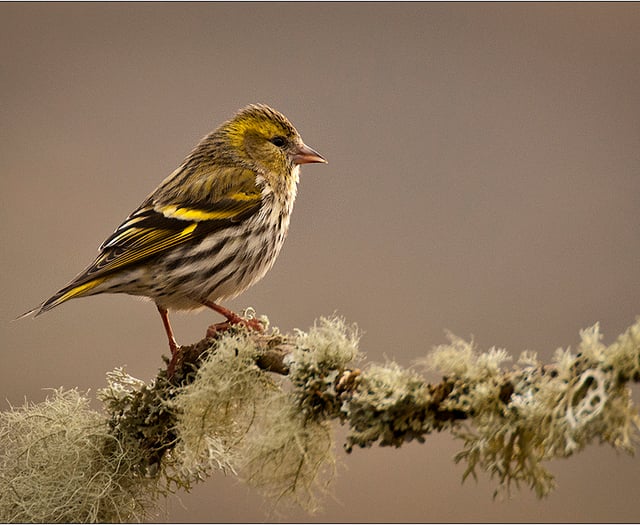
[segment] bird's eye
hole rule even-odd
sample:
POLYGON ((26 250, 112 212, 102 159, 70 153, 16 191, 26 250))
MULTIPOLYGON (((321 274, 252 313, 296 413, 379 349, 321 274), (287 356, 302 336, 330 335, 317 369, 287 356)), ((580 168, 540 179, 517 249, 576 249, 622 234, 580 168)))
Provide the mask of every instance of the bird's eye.
POLYGON ((277 147, 281 148, 285 146, 286 144, 286 140, 284 137, 280 136, 276 136, 271 139, 271 142, 277 147))

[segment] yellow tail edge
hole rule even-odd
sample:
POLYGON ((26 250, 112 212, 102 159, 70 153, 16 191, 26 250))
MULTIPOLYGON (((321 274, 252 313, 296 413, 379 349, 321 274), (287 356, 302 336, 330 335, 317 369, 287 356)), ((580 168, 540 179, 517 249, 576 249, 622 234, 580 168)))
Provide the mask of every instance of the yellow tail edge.
POLYGON ((17 317, 16 320, 33 315, 36 317, 41 314, 52 309, 61 304, 73 298, 85 295, 94 288, 106 280, 106 277, 100 277, 78 285, 70 285, 64 288, 40 305, 32 309, 17 317))

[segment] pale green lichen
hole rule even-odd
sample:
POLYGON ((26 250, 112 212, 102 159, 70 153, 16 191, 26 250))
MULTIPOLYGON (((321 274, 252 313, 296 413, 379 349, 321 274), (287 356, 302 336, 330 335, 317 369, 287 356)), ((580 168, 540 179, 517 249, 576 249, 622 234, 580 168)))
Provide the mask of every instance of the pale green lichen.
POLYGON ((451 391, 441 403, 439 408, 452 411, 460 411, 470 416, 474 416, 483 412, 497 413, 501 410, 501 397, 500 393, 504 383, 503 371, 500 364, 512 360, 504 349, 492 348, 486 352, 481 353, 477 351, 473 341, 467 341, 448 333, 449 344, 441 345, 435 348, 422 362, 427 368, 440 372, 444 377, 444 381, 450 385, 451 391))
POLYGON ((177 437, 174 430, 176 415, 169 402, 175 394, 175 388, 168 383, 163 375, 148 385, 142 381, 129 375, 120 367, 107 374, 107 387, 98 391, 98 398, 102 401, 110 434, 126 450, 138 450, 138 457, 135 468, 139 475, 154 478, 163 478, 169 486, 173 484, 178 488, 190 488, 190 481, 179 476, 175 477, 171 475, 174 463, 166 452, 174 447, 177 437))
POLYGON ((75 390, 55 390, 43 403, 26 405, 0 413, 0 522, 123 522, 140 521, 152 515, 158 495, 164 493, 156 481, 139 475, 136 466, 140 458, 138 448, 124 448, 111 434, 103 416, 90 408, 90 399, 75 390))
POLYGON ((429 413, 429 406, 432 400, 429 390, 423 379, 412 371, 403 369, 394 362, 383 366, 379 365, 369 366, 363 374, 357 389, 351 394, 343 406, 344 418, 348 421, 349 429, 345 450, 351 451, 354 445, 361 447, 367 447, 378 441, 383 446, 399 446, 403 443, 416 439, 424 441, 423 435, 429 433, 434 427, 433 415, 429 413))
POLYGON ((294 347, 290 360, 292 364, 292 376, 303 374, 306 369, 311 373, 342 369, 359 358, 359 343, 360 335, 356 325, 348 325, 342 317, 322 317, 306 332, 297 329, 292 343, 294 347))
POLYGON ((193 382, 179 391, 173 402, 177 417, 175 430, 179 440, 171 455, 174 459, 178 458, 186 473, 203 475, 208 469, 219 468, 239 473, 242 478, 259 489, 273 502, 293 501, 310 510, 316 509, 317 501, 314 494, 328 485, 334 469, 332 430, 325 417, 319 417, 329 399, 336 399, 331 387, 338 373, 357 356, 358 331, 336 318, 323 318, 307 333, 299 331, 288 342, 291 352, 287 359, 291 368, 289 377, 297 388, 284 390, 273 380, 272 376, 256 366, 257 348, 249 333, 242 330, 234 335, 226 335, 218 340, 215 349, 202 363, 193 382))
POLYGON ((335 459, 333 451, 333 437, 331 425, 326 421, 310 417, 301 412, 295 397, 283 392, 272 398, 252 430, 247 437, 247 441, 243 448, 243 460, 240 468, 241 477, 251 484, 259 488, 273 506, 284 501, 294 502, 311 512, 318 509, 317 494, 327 490, 335 471, 335 459))
POLYGON ((241 477, 260 489, 271 502, 294 501, 308 510, 315 510, 317 506, 316 492, 322 492, 327 489, 335 471, 335 459, 333 451, 333 433, 327 419, 335 418, 340 405, 335 388, 336 378, 348 365, 359 358, 358 344, 359 336, 356 325, 347 325, 343 318, 322 318, 307 332, 296 330, 294 337, 289 339, 290 353, 285 359, 290 368, 288 377, 293 389, 282 389, 271 395, 256 419, 243 449, 244 460, 241 467, 241 477))
POLYGON ((426 362, 444 376, 441 382, 430 386, 416 371, 391 363, 352 368, 359 358, 357 330, 342 320, 324 318, 309 331, 287 336, 278 333, 256 334, 240 327, 187 348, 194 352, 176 377, 169 379, 163 370, 149 385, 118 369, 108 374, 107 387, 98 393, 107 414, 92 411, 88 397, 75 391, 56 391, 45 401, 0 413, 0 521, 59 521, 80 522, 145 520, 153 514, 158 498, 177 488, 185 489, 218 470, 236 474, 262 491, 272 504, 293 501, 313 511, 317 506, 316 493, 325 491, 335 471, 331 419, 348 426, 346 448, 376 444, 398 446, 415 439, 423 441, 430 432, 447 430, 464 444, 454 460, 466 463, 465 478, 481 470, 498 479, 500 490, 526 483, 541 497, 553 488, 553 477, 544 466, 552 458, 572 456, 595 439, 632 453, 639 422, 628 383, 640 380, 640 319, 609 346, 603 344, 598 325, 582 331, 577 351, 558 349, 551 364, 543 366, 534 352, 523 352, 512 368, 503 369, 510 357, 499 348, 480 353, 473 343, 450 335, 448 344, 437 347, 426 362), (279 380, 266 369, 289 375, 289 381, 279 380))
POLYGON ((482 353, 477 352, 474 341, 467 341, 448 332, 449 343, 437 346, 426 358, 421 361, 427 368, 437 370, 446 377, 454 377, 472 383, 485 381, 489 378, 495 378, 502 373, 501 364, 512 359, 505 350, 493 347, 489 351, 482 353))
MULTIPOLYGON (((623 381, 632 380, 637 382, 640 381, 640 352, 637 351, 640 346, 640 320, 630 327, 622 334, 618 337, 616 341, 607 348, 602 358, 602 367, 606 369, 610 367, 619 374, 618 380, 623 381)), ((593 329, 598 330, 598 325, 595 325, 593 329)))
POLYGON ((170 406, 176 415, 175 432, 178 437, 177 447, 171 452, 172 457, 179 458, 180 467, 186 475, 201 474, 200 470, 217 469, 233 471, 241 453, 241 443, 255 421, 260 415, 276 388, 270 376, 256 366, 257 350, 246 331, 220 338, 214 352, 210 352, 203 361, 193 382, 178 390, 170 406))
POLYGON ((355 325, 348 326, 342 318, 323 318, 319 319, 308 332, 298 330, 291 342, 293 348, 287 360, 290 366, 289 378, 296 391, 300 408, 305 415, 321 419, 329 417, 338 417, 341 403, 335 391, 335 383, 339 374, 345 370, 347 366, 360 358, 358 346, 360 336, 355 325))
POLYGON ((521 368, 502 372, 497 365, 507 356, 494 350, 481 354, 470 344, 454 339, 450 345, 437 348, 429 360, 443 370, 454 387, 444 404, 447 408, 465 410, 471 417, 467 424, 454 426, 451 433, 464 441, 463 450, 456 456, 456 460, 468 463, 464 476, 474 475, 479 468, 498 478, 501 488, 508 489, 523 483, 533 488, 538 496, 545 496, 553 487, 553 477, 542 464, 555 457, 566 457, 582 449, 594 440, 603 441, 628 452, 633 451, 632 441, 638 426, 638 413, 631 400, 631 392, 626 383, 637 372, 640 353, 640 326, 637 322, 611 346, 603 345, 598 325, 582 331, 577 355, 566 349, 557 350, 551 365, 541 366, 534 354, 527 352, 520 356, 521 368), (505 397, 505 384, 509 395, 505 397))

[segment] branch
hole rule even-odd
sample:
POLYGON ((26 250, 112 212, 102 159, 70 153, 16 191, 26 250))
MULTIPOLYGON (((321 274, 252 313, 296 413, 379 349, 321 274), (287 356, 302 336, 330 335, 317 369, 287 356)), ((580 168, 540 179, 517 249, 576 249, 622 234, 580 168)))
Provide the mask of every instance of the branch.
POLYGON ((503 349, 478 352, 473 343, 451 336, 449 343, 436 348, 420 365, 441 374, 441 380, 431 385, 416 370, 403 368, 394 363, 363 365, 358 349, 358 330, 339 319, 322 319, 311 330, 284 335, 275 330, 262 334, 238 328, 183 348, 170 381, 163 369, 149 385, 118 369, 108 374, 108 387, 99 393, 107 415, 91 411, 87 397, 75 391, 57 391, 43 404, 29 405, 3 413, 0 422, 0 521, 128 521, 144 519, 163 495, 178 489, 185 489, 217 470, 236 473, 275 501, 289 498, 313 510, 316 492, 324 490, 333 473, 332 420, 347 427, 346 450, 377 445, 398 447, 412 440, 424 441, 434 431, 448 431, 463 444, 454 461, 466 463, 465 478, 481 470, 498 479, 498 490, 526 483, 541 497, 553 489, 553 477, 542 464, 553 458, 571 456, 596 439, 631 453, 639 420, 628 383, 640 381, 640 319, 607 348, 597 325, 582 332, 578 351, 558 350, 551 364, 542 364, 534 354, 525 352, 508 371, 500 366, 511 359, 503 349))

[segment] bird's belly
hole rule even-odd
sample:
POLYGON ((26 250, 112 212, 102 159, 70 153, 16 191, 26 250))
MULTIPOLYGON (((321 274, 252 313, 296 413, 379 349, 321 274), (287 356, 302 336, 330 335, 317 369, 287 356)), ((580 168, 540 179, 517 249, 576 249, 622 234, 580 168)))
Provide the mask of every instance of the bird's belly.
POLYGON ((164 307, 172 309, 192 309, 200 307, 203 300, 216 302, 235 297, 262 278, 273 265, 286 236, 286 229, 275 224, 271 227, 217 235, 206 238, 197 245, 180 254, 174 253, 160 260, 149 269, 148 277, 150 281, 147 293, 142 293, 164 307))

